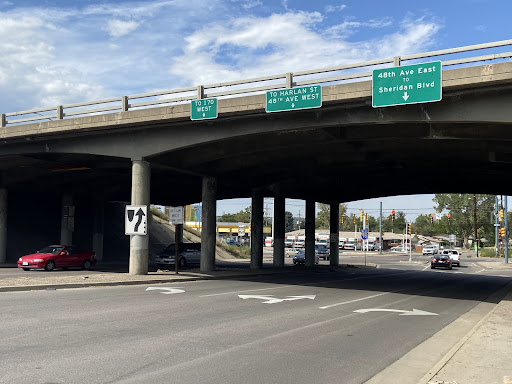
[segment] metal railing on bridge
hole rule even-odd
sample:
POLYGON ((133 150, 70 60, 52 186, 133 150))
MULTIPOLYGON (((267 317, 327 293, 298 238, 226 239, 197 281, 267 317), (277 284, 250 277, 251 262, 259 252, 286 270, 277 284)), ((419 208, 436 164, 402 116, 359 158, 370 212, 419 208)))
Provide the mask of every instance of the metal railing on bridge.
MULTIPOLYGON (((78 116, 93 115, 111 112, 120 112, 156 106, 179 104, 194 100, 206 98, 226 98, 243 95, 257 94, 272 90, 310 85, 328 85, 371 78, 372 74, 371 67, 380 68, 391 65, 399 66, 404 62, 414 63, 420 59, 458 54, 482 50, 489 50, 512 45, 512 39, 494 42, 408 55, 400 56, 326 68, 309 70, 214 84, 204 85, 178 89, 166 90, 99 100, 0 114, 0 126, 14 125, 45 120, 59 120, 78 116)), ((494 61, 512 58, 512 52, 498 52, 479 56, 454 58, 450 60, 442 61, 442 67, 473 64, 488 61, 494 61)))

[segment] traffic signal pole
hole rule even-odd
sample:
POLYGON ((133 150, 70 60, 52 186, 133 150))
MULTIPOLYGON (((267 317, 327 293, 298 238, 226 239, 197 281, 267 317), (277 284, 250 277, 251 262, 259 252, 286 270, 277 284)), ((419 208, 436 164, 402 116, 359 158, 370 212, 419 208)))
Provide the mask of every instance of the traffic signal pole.
POLYGON ((504 205, 504 222, 506 230, 505 241, 505 263, 508 263, 508 241, 509 237, 508 224, 508 210, 507 205, 508 196, 505 196, 504 205))
POLYGON ((499 210, 499 205, 498 196, 496 196, 495 203, 495 256, 498 257, 498 230, 499 226, 498 222, 499 210))

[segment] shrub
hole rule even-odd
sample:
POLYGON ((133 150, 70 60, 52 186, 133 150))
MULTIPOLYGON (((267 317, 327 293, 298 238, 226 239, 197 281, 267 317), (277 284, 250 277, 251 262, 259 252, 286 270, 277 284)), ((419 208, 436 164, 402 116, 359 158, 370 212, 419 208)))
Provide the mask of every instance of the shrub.
POLYGON ((495 248, 493 247, 485 247, 479 251, 479 256, 484 257, 496 257, 495 250, 495 248))

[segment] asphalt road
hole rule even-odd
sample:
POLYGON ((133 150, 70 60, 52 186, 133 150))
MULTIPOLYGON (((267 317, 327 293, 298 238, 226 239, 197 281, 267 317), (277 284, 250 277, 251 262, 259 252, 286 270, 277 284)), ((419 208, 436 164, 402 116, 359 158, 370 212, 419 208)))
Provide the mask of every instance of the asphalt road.
MULTIPOLYGON (((327 268, 315 271, 298 268, 296 273, 260 277, 153 285, 0 293, 0 356, 0 383, 175 383, 186 384, 209 383, 230 384, 251 383, 363 383, 481 302, 510 281, 512 276, 487 276, 468 263, 466 269, 447 271, 426 269, 427 264, 393 263, 393 269, 375 269, 353 268, 331 271, 327 268)), ((429 370, 427 359, 425 367, 414 368, 429 370)))

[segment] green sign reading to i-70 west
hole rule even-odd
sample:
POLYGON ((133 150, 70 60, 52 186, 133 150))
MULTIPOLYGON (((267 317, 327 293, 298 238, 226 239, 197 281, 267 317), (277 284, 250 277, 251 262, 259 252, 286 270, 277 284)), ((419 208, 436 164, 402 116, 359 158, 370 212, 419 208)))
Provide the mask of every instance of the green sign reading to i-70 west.
POLYGON ((440 61, 434 62, 374 70, 373 77, 372 103, 373 107, 380 107, 405 104, 422 103, 440 101, 442 98, 442 66, 440 61))
POLYGON ((190 107, 191 112, 190 116, 191 120, 214 119, 218 117, 217 98, 211 98, 207 99, 192 100, 190 107))

